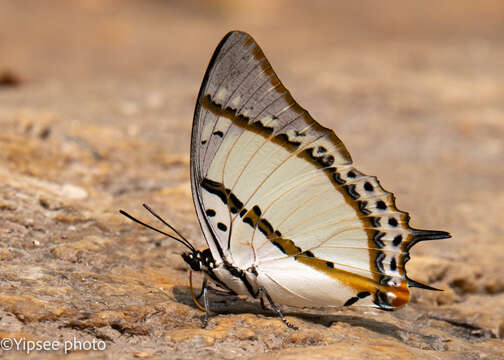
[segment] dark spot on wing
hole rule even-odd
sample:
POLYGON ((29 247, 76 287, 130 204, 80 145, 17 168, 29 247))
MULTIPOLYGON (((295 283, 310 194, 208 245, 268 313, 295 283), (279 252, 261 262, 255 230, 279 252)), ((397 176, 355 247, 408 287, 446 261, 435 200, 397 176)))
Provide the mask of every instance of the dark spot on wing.
POLYGON ((344 185, 343 187, 349 196, 354 200, 358 199, 360 196, 360 194, 356 192, 356 188, 355 184, 350 184, 348 185, 344 185))
POLYGON ((226 190, 226 192, 228 195, 228 205, 231 212, 232 213, 234 214, 241 210, 243 206, 243 204, 233 193, 228 190, 226 190))
POLYGON ((300 141, 290 141, 286 133, 280 133, 272 138, 271 141, 276 144, 280 145, 288 150, 288 151, 293 152, 298 148, 301 143, 300 141))
POLYGON ((390 268, 393 272, 394 271, 397 269, 397 265, 395 257, 393 257, 390 263, 390 268))
POLYGON ((385 258, 385 254, 381 251, 379 251, 375 259, 375 264, 378 271, 378 272, 383 273, 385 272, 383 265, 383 261, 385 258))
POLYGON ((380 200, 376 202, 376 207, 381 210, 385 210, 386 209, 386 205, 384 201, 380 200))
POLYGON ((268 238, 272 237, 271 236, 274 232, 274 230, 271 224, 265 219, 260 219, 258 226, 258 229, 268 238))
POLYGON ((202 188, 213 194, 217 195, 224 204, 227 204, 227 197, 226 190, 222 184, 205 178, 201 183, 202 188))
POLYGON ((380 227, 381 226, 380 223, 380 218, 378 217, 369 217, 369 220, 372 226, 376 228, 380 227))
POLYGON ((352 297, 350 298, 345 302, 343 306, 350 306, 357 302, 359 299, 359 297, 352 297))
POLYGON ((339 173, 335 171, 334 172, 332 175, 333 180, 339 185, 342 185, 346 183, 346 181, 342 179, 339 173))
POLYGON ((221 183, 213 181, 209 179, 205 178, 201 183, 202 188, 213 194, 217 195, 223 203, 227 205, 232 213, 236 213, 242 209, 243 205, 241 201, 228 189, 225 188, 221 183))
POLYGON ((368 203, 367 201, 358 201, 358 205, 359 209, 363 214, 367 215, 371 214, 371 211, 367 209, 366 208, 366 207, 368 203))
POLYGON ((396 246, 400 245, 403 239, 402 235, 397 235, 393 240, 393 245, 396 246))
POLYGON ((260 217, 262 213, 259 207, 260 206, 255 205, 252 209, 252 210, 256 216, 260 217))
POLYGON ((372 192, 374 190, 373 186, 370 182, 366 182, 364 185, 364 189, 369 192, 372 192))
POLYGON ((333 155, 327 154, 317 154, 315 149, 313 148, 308 148, 298 154, 297 156, 306 160, 312 163, 316 166, 320 168, 323 167, 329 167, 333 165, 335 160, 333 155))
POLYGON ((392 308, 390 304, 387 296, 385 292, 381 292, 380 290, 377 290, 375 294, 375 297, 373 302, 381 309, 384 310, 392 310, 392 308))
POLYGON ((370 296, 372 294, 368 291, 364 291, 359 293, 358 292, 357 297, 358 297, 362 299, 363 298, 370 296))
POLYGON ((380 248, 386 247, 382 239, 385 235, 385 233, 378 231, 376 231, 373 237, 373 240, 376 245, 380 248))

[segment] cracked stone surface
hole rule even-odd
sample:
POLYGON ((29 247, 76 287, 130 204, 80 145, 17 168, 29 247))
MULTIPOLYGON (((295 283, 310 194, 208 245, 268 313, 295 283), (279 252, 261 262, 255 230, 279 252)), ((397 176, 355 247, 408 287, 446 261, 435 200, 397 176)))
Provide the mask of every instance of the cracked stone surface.
MULTIPOLYGON (((148 2, 75 0, 46 2, 0 2, 0 218, 0 339, 104 341, 105 351, 33 351, 30 359, 193 358, 232 359, 504 359, 504 241, 504 189, 504 5, 497 1, 454 0, 431 6, 426 3, 361 1, 357 4, 322 1, 186 2, 152 1, 148 2), (202 314, 192 302, 188 284, 188 270, 180 256, 182 246, 134 224, 117 213, 121 208, 157 226, 140 204, 147 203, 201 248, 206 247, 192 205, 189 177, 189 146, 193 107, 203 74, 214 48, 225 32, 237 28, 253 34, 285 84, 316 119, 333 129, 348 147, 359 170, 378 176, 385 188, 395 193, 399 208, 410 213, 414 227, 451 231, 453 239, 416 245, 407 272, 412 278, 445 290, 437 293, 414 289, 411 304, 393 313, 351 308, 328 310, 285 309, 288 318, 300 331, 289 330, 272 312, 262 310, 257 302, 211 293, 213 315, 206 330, 200 327, 202 314)), ((2 358, 25 359, 26 351, 0 351, 2 358)))

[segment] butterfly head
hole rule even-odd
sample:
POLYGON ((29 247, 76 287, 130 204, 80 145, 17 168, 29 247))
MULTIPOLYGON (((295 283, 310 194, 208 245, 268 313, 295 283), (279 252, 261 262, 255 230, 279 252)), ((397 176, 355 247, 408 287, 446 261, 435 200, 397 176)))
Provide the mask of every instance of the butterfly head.
POLYGON ((192 270, 197 271, 203 271, 207 272, 211 271, 211 269, 215 268, 215 261, 211 253, 210 249, 208 248, 202 251, 198 250, 193 250, 182 254, 182 257, 186 263, 188 263, 192 270))

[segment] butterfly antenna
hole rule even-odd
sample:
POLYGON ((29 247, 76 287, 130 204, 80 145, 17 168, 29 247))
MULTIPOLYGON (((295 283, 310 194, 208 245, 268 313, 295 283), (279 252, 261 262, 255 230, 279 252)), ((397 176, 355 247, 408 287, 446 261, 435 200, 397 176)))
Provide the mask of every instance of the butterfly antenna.
POLYGON ((178 231, 171 225, 168 223, 163 219, 156 213, 146 204, 143 204, 143 207, 159 220, 173 231, 182 239, 186 242, 189 243, 189 241, 178 231))
POLYGON ((196 250, 185 238, 181 239, 178 238, 173 236, 150 225, 145 223, 122 210, 118 211, 131 220, 141 225, 159 233, 168 237, 181 243, 192 251, 196 251, 196 250))

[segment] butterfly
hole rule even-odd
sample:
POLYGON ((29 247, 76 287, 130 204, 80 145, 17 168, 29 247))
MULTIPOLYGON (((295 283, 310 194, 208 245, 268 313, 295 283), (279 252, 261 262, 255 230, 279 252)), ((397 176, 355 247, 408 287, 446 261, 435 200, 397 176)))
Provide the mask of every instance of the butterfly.
POLYGON ((396 208, 394 195, 383 188, 375 176, 366 175, 353 167, 350 154, 343 143, 334 132, 318 123, 294 99, 278 78, 261 49, 249 34, 234 30, 225 36, 216 48, 205 74, 197 99, 192 127, 190 172, 194 205, 208 248, 202 251, 198 250, 176 230, 146 205, 148 210, 178 235, 173 236, 152 227, 121 211, 125 215, 142 224, 184 244, 190 250, 181 255, 193 271, 201 271, 205 274, 201 294, 192 300, 205 312, 203 327, 207 324, 209 312, 208 281, 227 292, 267 301, 288 327, 296 328, 283 315, 279 305, 298 307, 334 307, 356 305, 388 310, 398 309, 410 301, 410 287, 438 290, 408 278, 405 267, 411 247, 420 241, 450 238, 450 234, 444 231, 422 230, 409 227, 409 214, 396 208), (197 301, 203 296, 203 306, 197 301))

